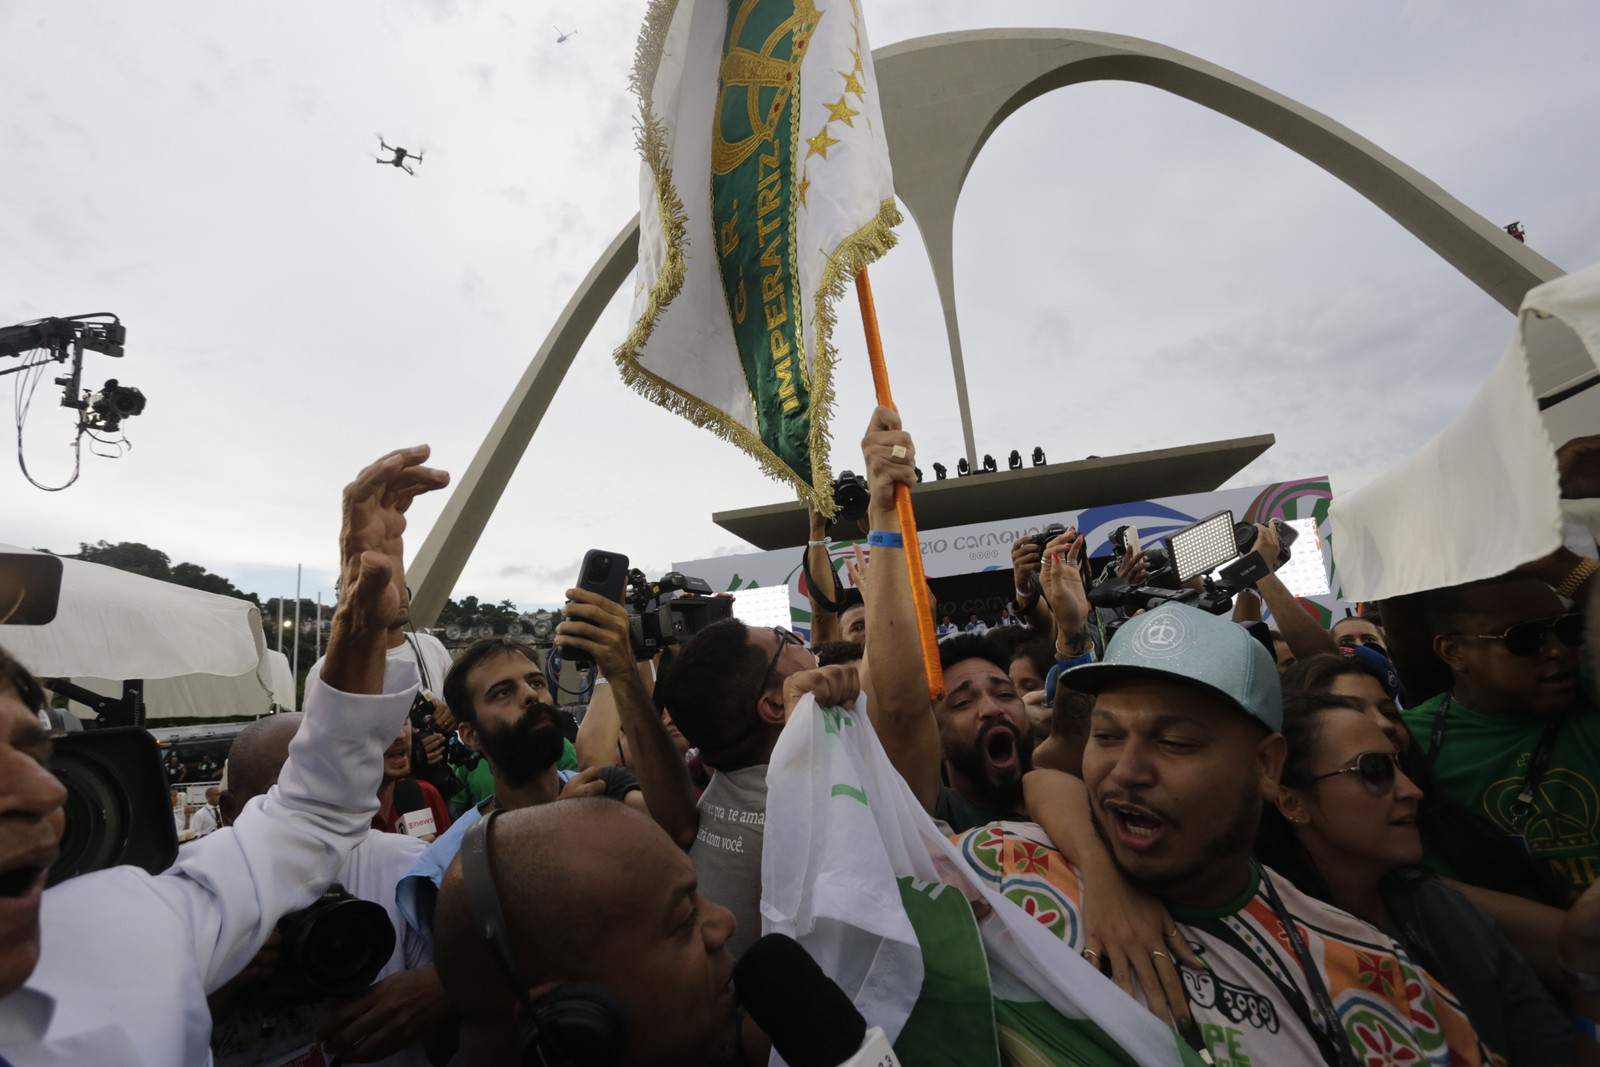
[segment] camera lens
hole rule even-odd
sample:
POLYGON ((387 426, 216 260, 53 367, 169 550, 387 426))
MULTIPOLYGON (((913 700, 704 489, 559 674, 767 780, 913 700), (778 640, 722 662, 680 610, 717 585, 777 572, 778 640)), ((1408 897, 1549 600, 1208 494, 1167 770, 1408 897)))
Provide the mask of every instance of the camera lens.
POLYGON ((364 989, 393 952, 396 934, 382 906, 366 901, 347 899, 329 904, 302 931, 298 947, 304 978, 309 985, 324 995, 337 995, 364 989))
POLYGON ((119 785, 116 771, 99 760, 94 753, 67 749, 62 745, 51 761, 51 769, 68 791, 64 807, 65 823, 59 849, 59 858, 50 871, 48 881, 51 886, 73 875, 103 869, 123 862, 123 853, 132 823, 132 813, 128 793, 119 785))

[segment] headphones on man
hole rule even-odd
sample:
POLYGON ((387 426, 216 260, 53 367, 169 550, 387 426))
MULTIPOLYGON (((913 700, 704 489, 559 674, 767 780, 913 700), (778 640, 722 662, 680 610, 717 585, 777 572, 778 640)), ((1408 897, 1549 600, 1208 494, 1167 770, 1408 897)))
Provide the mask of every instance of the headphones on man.
POLYGON ((461 850, 465 894, 471 921, 522 1006, 518 1062, 525 1067, 610 1067, 619 1060, 629 1027, 625 1007, 611 991, 596 983, 565 983, 535 1000, 530 997, 518 969, 494 879, 489 848, 490 825, 501 812, 497 809, 473 824, 464 835, 461 850))

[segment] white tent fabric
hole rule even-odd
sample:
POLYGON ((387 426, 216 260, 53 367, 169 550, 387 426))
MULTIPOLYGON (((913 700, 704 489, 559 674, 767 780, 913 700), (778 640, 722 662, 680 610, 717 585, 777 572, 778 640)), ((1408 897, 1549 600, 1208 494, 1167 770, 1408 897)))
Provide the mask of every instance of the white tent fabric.
MULTIPOLYGON (((151 718, 218 718, 268 714, 275 702, 284 710, 296 710, 295 687, 288 659, 284 653, 266 649, 261 667, 235 677, 204 674, 196 674, 147 681, 143 689, 147 716, 151 718)), ((122 690, 121 680, 77 677, 74 682, 95 692, 119 697, 122 690)), ((70 709, 82 717, 93 713, 74 702, 70 709)))
MULTIPOLYGON (((69 678, 104 693, 121 695, 120 679, 144 679, 148 714, 152 717, 216 717, 265 712, 275 690, 280 704, 293 702, 293 679, 273 677, 257 608, 248 601, 212 594, 78 560, 64 559, 60 601, 56 620, 45 626, 0 625, 0 645, 39 677, 69 678)), ((0 552, 29 551, 0 544, 0 552)))
POLYGON ((1386 598, 1488 578, 1545 555, 1563 544, 1563 520, 1554 452, 1570 436, 1600 432, 1600 420, 1594 419, 1597 389, 1592 389, 1541 414, 1536 399, 1588 378, 1600 367, 1600 264, 1534 288, 1525 297, 1511 342, 1489 379, 1473 402, 1433 440, 1388 472, 1358 490, 1335 497, 1330 512, 1333 551, 1345 599, 1355 601, 1386 598))

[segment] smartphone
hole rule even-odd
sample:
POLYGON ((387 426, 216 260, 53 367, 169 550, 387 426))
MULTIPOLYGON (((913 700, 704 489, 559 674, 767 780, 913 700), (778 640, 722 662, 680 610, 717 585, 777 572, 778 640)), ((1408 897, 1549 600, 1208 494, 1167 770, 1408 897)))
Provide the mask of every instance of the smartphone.
MULTIPOLYGON (((587 551, 581 565, 576 587, 595 593, 612 601, 620 601, 627 582, 629 558, 621 553, 592 549, 587 551)), ((575 649, 563 648, 562 653, 565 661, 586 667, 592 665, 592 658, 588 654, 575 649)))
POLYGON ((62 559, 51 555, 35 553, 0 553, 0 625, 47 625, 56 619, 63 571, 62 559))

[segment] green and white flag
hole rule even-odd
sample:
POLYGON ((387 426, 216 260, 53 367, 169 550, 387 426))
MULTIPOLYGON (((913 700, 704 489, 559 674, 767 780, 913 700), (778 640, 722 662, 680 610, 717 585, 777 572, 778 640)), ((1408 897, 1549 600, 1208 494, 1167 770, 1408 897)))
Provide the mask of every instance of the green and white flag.
POLYGON ((827 426, 832 402, 834 303, 857 272, 892 246, 899 219, 870 51, 859 0, 653 0, 639 42, 632 82, 640 100, 639 143, 642 156, 639 262, 630 334, 615 355, 624 380, 648 398, 733 442, 825 513, 833 512, 827 426))
POLYGON ((866 718, 863 696, 856 711, 819 707, 807 696, 791 716, 770 761, 762 869, 764 930, 795 937, 852 999, 871 1025, 881 1026, 907 1066, 1170 1067, 1199 1062, 1172 1031, 1087 964, 1036 917, 992 890, 939 830, 893 767, 866 718), (991 914, 979 925, 969 901, 987 904, 991 914))

